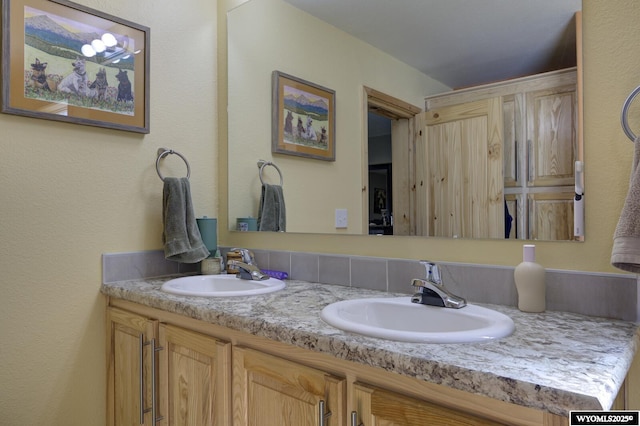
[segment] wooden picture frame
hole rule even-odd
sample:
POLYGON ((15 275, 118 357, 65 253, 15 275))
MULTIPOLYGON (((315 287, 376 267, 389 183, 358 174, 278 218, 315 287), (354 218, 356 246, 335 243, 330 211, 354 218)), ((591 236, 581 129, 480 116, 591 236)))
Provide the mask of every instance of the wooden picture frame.
POLYGON ((272 79, 272 153, 292 155, 328 161, 335 161, 336 154, 335 147, 335 91, 278 71, 273 71, 272 79))
POLYGON ((2 0, 2 112, 31 117, 149 134, 149 60, 150 32, 148 28, 66 0, 2 0))

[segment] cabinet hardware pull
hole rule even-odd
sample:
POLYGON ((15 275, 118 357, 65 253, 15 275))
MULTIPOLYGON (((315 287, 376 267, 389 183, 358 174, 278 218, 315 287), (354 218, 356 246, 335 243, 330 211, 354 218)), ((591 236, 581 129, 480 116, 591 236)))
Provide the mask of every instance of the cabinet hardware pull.
POLYGON ((529 140, 527 140, 527 175, 529 183, 533 180, 533 176, 531 168, 532 164, 532 142, 529 138, 529 140))
POLYGON ((146 411, 144 407, 145 402, 144 393, 144 344, 144 338, 143 334, 139 334, 139 370, 140 398, 140 424, 143 425, 144 423, 144 415, 146 411))
MULTIPOLYGON (((146 413, 151 411, 152 415, 152 419, 153 425, 159 421, 165 418, 162 416, 157 416, 157 412, 156 401, 157 398, 156 393, 157 382, 156 367, 156 352, 165 349, 161 346, 157 347, 155 345, 155 339, 152 339, 148 342, 144 343, 144 346, 151 345, 151 397, 152 399, 151 404, 151 408, 141 410, 141 413, 146 413)), ((142 420, 141 424, 144 424, 144 419, 142 416, 142 420)))
POLYGON ((351 426, 364 426, 364 423, 358 423, 357 420, 357 413, 356 411, 352 411, 351 416, 351 426))
POLYGON ((332 414, 331 410, 325 413, 325 402, 324 400, 320 400, 319 405, 319 426, 324 426, 327 419, 332 415, 332 414))
POLYGON ((515 164, 514 177, 514 178, 516 182, 520 182, 519 171, 520 173, 519 161, 518 156, 519 158, 518 151, 518 141, 516 138, 514 141, 514 154, 513 152, 515 164))

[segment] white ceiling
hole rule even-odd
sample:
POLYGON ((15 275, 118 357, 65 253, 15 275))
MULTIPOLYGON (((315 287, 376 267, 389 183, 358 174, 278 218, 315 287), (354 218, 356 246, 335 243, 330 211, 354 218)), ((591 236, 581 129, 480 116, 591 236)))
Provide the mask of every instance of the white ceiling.
POLYGON ((581 0, 284 0, 289 3, 386 52, 452 88, 465 87, 568 67, 575 65, 575 28, 574 13, 581 9, 581 0))

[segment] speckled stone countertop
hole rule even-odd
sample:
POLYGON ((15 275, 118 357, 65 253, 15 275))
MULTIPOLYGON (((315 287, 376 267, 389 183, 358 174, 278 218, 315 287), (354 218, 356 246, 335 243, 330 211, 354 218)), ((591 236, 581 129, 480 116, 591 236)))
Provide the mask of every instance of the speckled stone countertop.
POLYGON ((622 384, 640 341, 639 326, 633 323, 559 312, 528 314, 507 306, 478 304, 506 314, 513 319, 517 330, 509 337, 489 342, 454 344, 420 344, 389 341, 343 332, 323 322, 319 313, 326 305, 341 300, 367 297, 406 296, 348 287, 288 280, 286 289, 271 294, 249 297, 213 298, 179 296, 162 292, 159 287, 169 278, 117 282, 101 285, 103 294, 275 340, 366 365, 375 366, 399 374, 512 403, 567 416, 570 410, 593 410, 610 408, 622 384))

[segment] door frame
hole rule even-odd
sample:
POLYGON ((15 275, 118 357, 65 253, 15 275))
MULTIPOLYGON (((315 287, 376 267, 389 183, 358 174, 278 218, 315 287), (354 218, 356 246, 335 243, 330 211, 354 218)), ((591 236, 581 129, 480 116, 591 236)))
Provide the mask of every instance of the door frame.
POLYGON ((363 85, 363 114, 362 167, 361 175, 362 183, 362 233, 366 235, 369 231, 369 220, 368 216, 369 198, 368 177, 369 173, 368 160, 368 135, 367 116, 369 112, 384 116, 392 120, 392 191, 394 195, 392 202, 392 210, 394 217, 394 235, 414 235, 414 201, 411 195, 415 193, 411 187, 415 170, 414 161, 414 126, 415 116, 421 113, 422 109, 404 101, 363 85))

